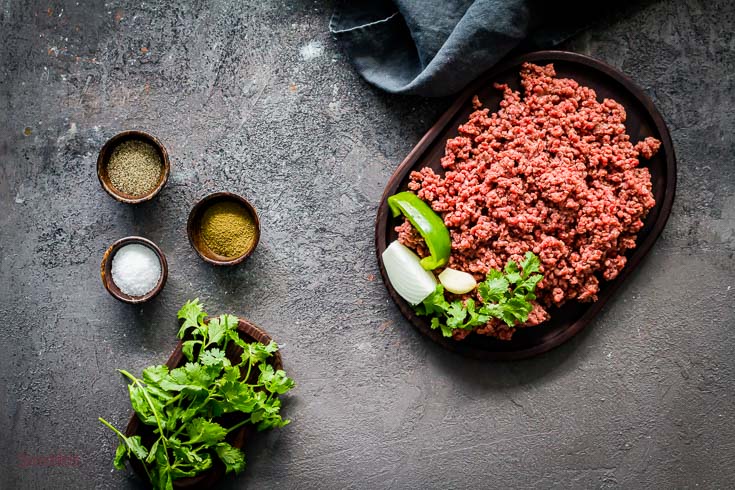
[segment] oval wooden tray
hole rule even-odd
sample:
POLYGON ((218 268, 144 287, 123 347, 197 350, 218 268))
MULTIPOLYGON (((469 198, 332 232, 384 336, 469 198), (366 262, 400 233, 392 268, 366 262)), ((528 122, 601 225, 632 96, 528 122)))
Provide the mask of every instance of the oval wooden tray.
POLYGON ((495 360, 510 360, 530 357, 552 349, 575 335, 591 322, 651 248, 663 229, 671 211, 676 187, 676 164, 673 146, 668 130, 660 114, 646 94, 627 77, 614 68, 602 62, 580 54, 558 51, 541 51, 528 54, 502 64, 486 73, 464 91, 411 151, 392 176, 386 187, 378 210, 376 222, 376 251, 382 277, 390 294, 402 313, 419 331, 444 347, 467 356, 495 360), (474 334, 461 341, 443 337, 440 331, 431 329, 427 320, 416 315, 412 309, 394 290, 387 279, 381 256, 388 244, 397 238, 394 228, 401 220, 392 218, 386 200, 389 196, 406 189, 410 172, 428 166, 443 174, 440 163, 447 139, 457 136, 457 127, 466 122, 473 111, 471 100, 475 94, 492 113, 498 110, 502 92, 493 88, 493 82, 508 83, 515 91, 520 89, 520 67, 523 62, 542 64, 553 63, 559 78, 571 78, 596 91, 599 100, 610 97, 622 104, 627 112, 626 129, 634 143, 652 135, 663 143, 656 156, 650 160, 641 160, 641 164, 650 170, 656 204, 646 218, 644 227, 638 235, 637 248, 627 254, 628 263, 614 281, 601 281, 598 301, 594 303, 568 302, 560 308, 550 308, 551 319, 542 325, 517 330, 510 342, 474 334))
MULTIPOLYGON (((212 467, 198 476, 174 480, 174 489, 205 489, 213 487, 218 480, 225 474, 225 467, 216 456, 212 467)), ((247 320, 238 318, 238 330, 242 338, 249 342, 259 342, 267 345, 272 339, 268 334, 247 320)), ((125 430, 125 436, 140 435, 145 447, 150 447, 154 441, 154 436, 151 426, 142 424, 135 413, 133 413, 125 430)), ((254 426, 248 424, 228 435, 225 440, 236 448, 242 449, 246 442, 255 432, 254 426)), ((184 365, 186 361, 182 351, 182 341, 180 341, 166 363, 167 368, 172 369, 184 365)), ((226 347, 226 357, 234 362, 239 362, 243 349, 231 342, 226 347)), ((244 416, 236 414, 226 414, 219 420, 226 428, 241 422, 244 416)), ((133 458, 130 462, 131 466, 141 479, 150 487, 148 478, 142 465, 137 459, 133 458)), ((278 351, 268 359, 268 363, 276 369, 282 369, 282 361, 280 351, 278 351)), ((257 381, 257 372, 252 372, 250 382, 257 381)))

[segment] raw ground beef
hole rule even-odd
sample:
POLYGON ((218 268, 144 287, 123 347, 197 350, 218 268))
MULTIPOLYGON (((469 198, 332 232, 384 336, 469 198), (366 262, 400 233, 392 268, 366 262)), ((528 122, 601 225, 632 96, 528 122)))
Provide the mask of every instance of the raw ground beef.
MULTIPOLYGON (((555 78, 554 65, 541 66, 525 63, 520 72, 524 96, 499 83, 494 86, 505 94, 497 113, 489 114, 476 97, 472 100, 475 110, 466 124, 460 126, 458 136, 448 140, 441 164, 445 171, 441 177, 428 167, 411 174, 410 188, 442 215, 452 237, 452 252, 449 267, 473 273, 479 281, 491 268, 502 269, 508 260, 520 261, 529 249, 539 257, 544 278, 537 286, 538 301, 525 326, 536 325, 550 318, 545 308, 574 299, 581 301, 596 301, 600 277, 609 281, 617 276, 626 263, 625 251, 635 247, 636 234, 643 226, 643 219, 655 203, 649 170, 639 166, 639 156, 650 159, 660 147, 660 141, 650 137, 634 145, 625 131, 626 112, 620 104, 610 98, 598 103, 594 91, 570 79, 555 78)), ((422 239, 407 221, 397 228, 399 240, 422 256, 428 254, 422 239)), ((509 340, 515 330, 498 321, 492 321, 475 332, 509 340)), ((463 338, 471 332, 456 330, 454 338, 463 338)))

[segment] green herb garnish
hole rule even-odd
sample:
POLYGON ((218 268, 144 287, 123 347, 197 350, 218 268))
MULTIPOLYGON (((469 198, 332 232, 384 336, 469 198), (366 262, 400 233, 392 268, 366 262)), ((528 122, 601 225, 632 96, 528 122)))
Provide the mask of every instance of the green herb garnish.
POLYGON ((471 329, 485 324, 492 318, 499 318, 511 327, 526 321, 533 308, 532 301, 536 299, 534 292, 537 284, 544 277, 538 273, 540 265, 538 257, 531 252, 527 252, 520 266, 514 261, 509 261, 502 272, 494 269, 489 271, 485 280, 477 285, 478 295, 481 301, 477 302, 471 298, 449 302, 445 299, 443 286, 439 283, 433 293, 415 307, 417 314, 431 317, 431 329, 441 329, 443 336, 450 337, 455 329, 471 329))
POLYGON ((139 435, 128 437, 104 419, 98 419, 116 433, 120 441, 113 463, 115 468, 124 469, 125 460, 136 458, 142 463, 153 487, 157 489, 173 489, 173 480, 197 475, 212 466, 214 457, 220 458, 227 472, 241 473, 245 466, 245 454, 225 441, 226 435, 246 424, 255 424, 258 430, 284 426, 291 421, 282 419, 280 413, 281 403, 277 396, 290 390, 295 385, 282 369, 276 370, 265 361, 279 349, 274 342, 264 345, 258 342, 248 343, 240 337, 237 330, 238 319, 231 315, 222 315, 205 322, 206 315, 197 298, 186 303, 177 314, 183 321, 177 337, 185 339, 182 350, 188 362, 183 366, 171 370, 165 365, 151 366, 143 370, 141 379, 124 370, 118 370, 131 381, 128 387, 132 407, 143 424, 151 426, 156 439, 150 447, 145 447, 139 435), (217 418, 226 413, 238 413, 247 415, 242 421, 230 427, 221 426, 217 418), (240 362, 234 365, 225 355, 225 349, 231 341, 243 349, 240 362), (251 382, 251 372, 258 372, 257 380, 251 382))

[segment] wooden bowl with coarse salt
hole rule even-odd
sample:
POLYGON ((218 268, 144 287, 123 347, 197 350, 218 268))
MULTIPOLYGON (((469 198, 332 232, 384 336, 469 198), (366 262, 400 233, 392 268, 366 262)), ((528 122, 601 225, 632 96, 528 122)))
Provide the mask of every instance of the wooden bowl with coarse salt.
POLYGON ((127 130, 117 134, 107 141, 100 150, 97 161, 97 174, 101 185, 105 191, 117 201, 128 204, 136 204, 151 200, 161 191, 168 179, 170 172, 170 163, 167 150, 160 140, 151 134, 140 130, 127 130))
POLYGON ((252 255, 260 240, 260 224, 257 212, 253 205, 246 199, 236 194, 229 192, 218 192, 209 195, 197 202, 191 210, 187 224, 187 232, 190 243, 199 256, 208 263, 219 266, 231 266, 239 264, 252 255), (238 220, 250 222, 245 224, 246 228, 236 229, 227 228, 215 230, 211 230, 212 223, 221 224, 224 218, 226 224, 239 225, 238 220), (235 244, 240 243, 240 247, 232 251, 235 253, 224 253, 216 248, 217 242, 224 244, 235 244), (218 219, 212 219, 212 212, 223 207, 228 207, 221 215, 218 219), (232 217, 234 210, 239 216, 232 217))
MULTIPOLYGON (((163 288, 167 280, 168 268, 166 257, 158 246, 150 240, 137 236, 130 236, 117 240, 104 253, 100 268, 100 274, 104 287, 113 297, 123 302, 133 304, 143 303, 155 297, 163 288), (155 267, 155 259, 158 263, 157 279, 150 280, 150 288, 144 285, 144 289, 149 289, 141 294, 131 294, 129 289, 131 281, 133 287, 138 286, 135 282, 144 278, 128 277, 123 278, 127 284, 117 284, 113 268, 116 254, 130 245, 144 248, 149 258, 153 258, 155 267)), ((128 263, 122 265, 128 275, 135 272, 136 264, 130 264, 128 259, 128 263)))

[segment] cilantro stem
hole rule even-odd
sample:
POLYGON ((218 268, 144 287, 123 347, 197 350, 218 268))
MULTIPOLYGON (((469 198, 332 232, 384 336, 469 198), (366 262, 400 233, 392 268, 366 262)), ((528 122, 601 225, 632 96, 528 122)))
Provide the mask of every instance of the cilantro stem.
POLYGON ((162 444, 166 454, 166 462, 170 469, 170 464, 168 460, 168 448, 166 443, 167 439, 164 434, 162 423, 157 411, 154 406, 149 396, 147 391, 138 378, 137 378, 128 372, 124 370, 117 370, 127 377, 133 381, 133 383, 142 388, 142 393, 153 413, 156 420, 158 426, 162 444))
MULTIPOLYGON (((125 445, 127 449, 128 458, 130 454, 130 447, 128 442, 128 438, 112 425, 100 416, 98 420, 113 431, 122 441, 125 445)), ((150 481, 152 481, 152 479, 147 466, 146 462, 141 460, 141 463, 150 481)))
POLYGON ((164 404, 166 406, 174 402, 175 401, 177 401, 177 405, 179 405, 182 394, 180 391, 179 394, 172 398, 164 404))
POLYGON ((250 418, 246 418, 246 419, 242 421, 227 429, 227 433, 229 433, 236 429, 237 429, 250 422, 250 418))
POLYGON ((114 432, 121 438, 125 441, 127 440, 127 437, 121 433, 121 432, 108 422, 104 419, 101 417, 99 417, 98 420, 113 431, 114 432))
POLYGON ((250 352, 249 351, 248 363, 248 367, 244 381, 247 383, 250 377, 251 369, 253 365, 252 356, 252 352, 249 345, 249 347, 248 348, 250 352))

